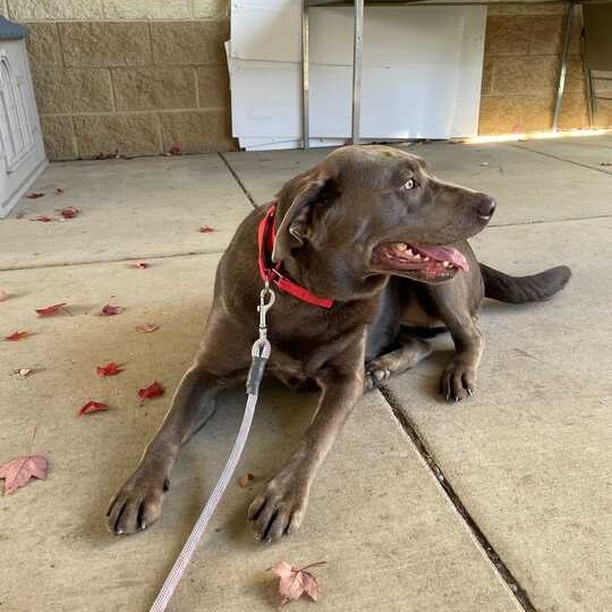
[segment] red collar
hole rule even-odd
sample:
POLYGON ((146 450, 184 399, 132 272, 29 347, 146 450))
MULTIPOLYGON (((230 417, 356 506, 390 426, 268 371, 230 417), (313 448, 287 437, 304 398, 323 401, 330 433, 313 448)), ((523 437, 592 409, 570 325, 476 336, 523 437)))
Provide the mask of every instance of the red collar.
POLYGON ((309 304, 325 308, 331 308, 334 302, 330 299, 321 298, 281 274, 282 263, 274 265, 271 260, 271 256, 276 236, 276 230, 274 225, 276 206, 275 202, 269 206, 264 217, 258 227, 258 250, 259 248, 258 260, 259 270, 262 280, 267 280, 275 285, 281 290, 309 304))

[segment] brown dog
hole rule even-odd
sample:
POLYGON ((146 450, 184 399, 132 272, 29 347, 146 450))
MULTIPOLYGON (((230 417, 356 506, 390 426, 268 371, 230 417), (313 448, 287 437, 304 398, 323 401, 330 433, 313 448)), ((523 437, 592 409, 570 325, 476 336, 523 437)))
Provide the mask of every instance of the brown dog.
POLYGON ((316 472, 363 391, 383 382, 391 375, 413 366, 430 352, 429 344, 409 329, 444 325, 450 332, 457 350, 441 377, 441 393, 456 402, 473 393, 484 340, 474 321, 484 296, 512 303, 543 300, 562 288, 571 276, 568 267, 560 266, 530 277, 514 278, 479 264, 466 240, 484 228, 494 212, 495 201, 487 195, 441 181, 428 172, 422 160, 397 149, 375 146, 353 146, 335 150, 319 165, 288 182, 279 193, 274 209, 258 208, 244 220, 220 262, 216 278, 214 299, 201 349, 179 385, 166 418, 135 471, 113 499, 107 513, 110 530, 122 535, 146 528, 158 518, 172 467, 180 447, 212 416, 216 392, 245 376, 250 363, 250 349, 257 336, 257 306, 264 275, 270 277, 277 299, 267 319, 272 350, 268 371, 293 387, 314 382, 321 390, 317 413, 293 454, 250 505, 247 518, 254 522, 257 537, 270 542, 297 529, 302 522, 316 472))

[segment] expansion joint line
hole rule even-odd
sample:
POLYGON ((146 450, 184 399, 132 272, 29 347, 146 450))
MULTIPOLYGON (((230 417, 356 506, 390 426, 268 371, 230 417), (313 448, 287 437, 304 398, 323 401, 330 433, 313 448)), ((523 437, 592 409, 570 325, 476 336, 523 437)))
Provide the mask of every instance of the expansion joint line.
POLYGON ((218 152, 217 154, 226 166, 228 170, 236 181, 243 192, 251 204, 255 208, 259 207, 252 193, 248 189, 237 173, 231 165, 225 156, 222 152, 218 152))
POLYGON ((526 146, 522 146, 519 144, 510 144, 510 146, 516 149, 559 161, 590 170, 605 174, 610 176, 610 172, 602 168, 598 168, 590 165, 549 153, 532 149, 526 146))
POLYGON ((402 409, 399 400, 387 386, 382 385, 379 390, 389 405, 393 415, 400 426, 410 439, 447 496, 501 577, 525 612, 538 612, 524 589, 501 558, 469 512, 448 480, 413 424, 402 409))

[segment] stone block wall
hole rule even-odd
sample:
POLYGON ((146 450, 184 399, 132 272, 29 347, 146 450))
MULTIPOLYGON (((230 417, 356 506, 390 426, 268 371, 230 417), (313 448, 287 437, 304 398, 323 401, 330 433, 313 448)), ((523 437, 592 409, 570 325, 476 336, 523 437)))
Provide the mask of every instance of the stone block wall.
POLYGON ((162 154, 177 146, 185 153, 235 149, 230 127, 229 82, 223 44, 229 37, 229 0, 3 0, 10 19, 24 23, 30 30, 27 44, 47 154, 50 159, 88 158, 109 155, 117 150, 122 156, 162 154))
MULTIPOLYGON (((89 158, 118 152, 124 155, 161 154, 178 145, 184 153, 234 149, 236 145, 231 137, 229 83, 222 43, 229 38, 229 0, 0 0, 0 12, 30 27, 28 47, 48 158, 53 159, 89 158)), ((488 10, 479 133, 486 134, 547 130, 551 127, 562 44, 565 6, 548 4, 516 5, 491 5, 488 10)), ((562 128, 584 127, 588 124, 578 27, 572 33, 571 56, 560 124, 562 128)))

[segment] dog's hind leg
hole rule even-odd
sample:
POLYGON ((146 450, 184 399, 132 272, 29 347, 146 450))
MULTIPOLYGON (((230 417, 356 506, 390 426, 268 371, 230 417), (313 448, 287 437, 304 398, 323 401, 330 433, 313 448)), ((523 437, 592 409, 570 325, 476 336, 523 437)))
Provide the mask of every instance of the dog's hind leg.
POLYGON ((427 341, 412 335, 407 330, 401 330, 397 339, 400 346, 391 351, 380 356, 366 363, 366 371, 364 391, 367 392, 386 382, 392 374, 398 374, 406 370, 414 367, 432 352, 431 344, 427 341))

